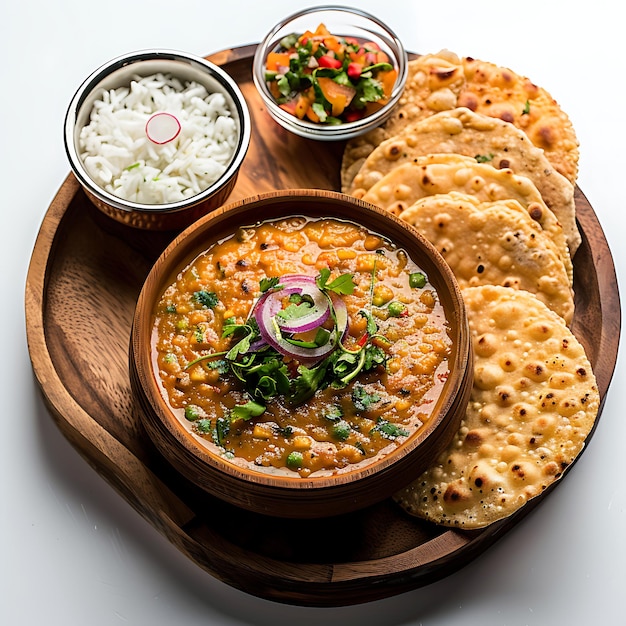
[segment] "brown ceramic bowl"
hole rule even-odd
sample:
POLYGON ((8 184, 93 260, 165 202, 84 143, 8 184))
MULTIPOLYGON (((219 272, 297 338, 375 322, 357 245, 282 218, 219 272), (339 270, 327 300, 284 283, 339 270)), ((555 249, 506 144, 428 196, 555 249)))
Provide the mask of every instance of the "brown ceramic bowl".
POLYGON ((130 355, 130 373, 134 393, 141 409, 140 413, 147 432, 159 451, 176 470, 205 491, 244 509, 278 517, 313 518, 336 515, 359 509, 386 499, 419 475, 447 445, 458 427, 469 397, 473 375, 468 324, 459 288, 452 274, 440 255, 416 230, 389 213, 372 205, 336 192, 313 190, 290 190, 252 197, 223 207, 202 218, 178 236, 157 260, 146 280, 137 302, 132 331, 130 355), (225 458, 215 444, 194 432, 187 420, 171 408, 157 372, 153 330, 157 305, 164 291, 190 263, 214 244, 234 234, 241 227, 285 218, 291 216, 303 216, 312 220, 330 218, 352 222, 382 236, 407 253, 410 259, 422 268, 437 292, 448 322, 452 348, 448 358, 449 374, 434 402, 435 406, 425 427, 389 452, 375 457, 373 461, 342 472, 303 477, 269 472, 252 464, 236 464, 225 458))
MULTIPOLYGON (((231 193, 250 142, 250 117, 246 102, 237 84, 224 70, 203 58, 183 52, 166 50, 148 50, 129 53, 110 60, 87 77, 75 93, 67 109, 64 128, 65 149, 73 172, 93 204, 105 214, 123 224, 146 230, 181 230, 201 216, 222 205, 231 193), (149 107, 143 102, 144 110, 134 112, 132 120, 121 121, 111 112, 101 116, 106 122, 90 131, 92 136, 89 153, 82 139, 85 127, 89 126, 95 103, 102 100, 104 94, 120 91, 129 87, 132 81, 138 82, 154 75, 170 76, 184 87, 192 82, 206 88, 205 100, 221 93, 234 125, 231 138, 232 154, 217 156, 212 146, 201 145, 203 141, 195 129, 202 120, 209 120, 216 125, 210 105, 206 105, 201 117, 196 106, 192 117, 189 111, 194 108, 187 97, 187 113, 180 114, 181 103, 178 99, 163 100, 160 107, 149 107), (164 192, 167 168, 179 161, 188 164, 175 167, 171 177, 189 178, 188 167, 199 175, 207 150, 217 157, 221 171, 218 178, 212 173, 210 177, 197 176, 198 184, 175 195, 164 192), (168 114, 174 113, 180 118, 178 134, 172 140, 159 143, 152 143, 146 129, 147 120, 153 113, 168 114), (151 191, 138 197, 120 193, 118 183, 127 175, 135 186, 139 176, 150 183, 151 191), (191 160, 187 153, 193 140, 198 147, 196 156, 191 160), (124 154, 130 140, 137 146, 135 153, 124 154), (116 137, 118 122, 126 128, 122 137, 116 137), (139 169, 143 162, 156 169, 139 169), (103 146, 95 150, 98 135, 103 146), (84 158, 88 153, 91 164, 84 158)), ((174 89, 180 94, 181 88, 172 84, 163 89, 174 89)), ((206 134, 216 127, 203 125, 206 134)))

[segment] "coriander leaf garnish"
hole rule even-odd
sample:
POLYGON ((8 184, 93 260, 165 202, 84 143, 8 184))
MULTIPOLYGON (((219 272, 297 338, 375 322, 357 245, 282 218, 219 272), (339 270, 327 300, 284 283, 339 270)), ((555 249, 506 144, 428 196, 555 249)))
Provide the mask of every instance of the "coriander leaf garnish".
POLYGON ((378 433, 386 439, 394 439, 398 437, 405 436, 405 437, 409 435, 409 431, 396 424, 390 422, 382 418, 378 418, 376 425, 372 429, 369 433, 378 433))
POLYGON ((217 296, 215 293, 204 290, 200 290, 193 293, 193 300, 199 304, 204 308, 215 308, 219 301, 217 296))
POLYGON ((368 392, 365 386, 358 383, 354 385, 352 392, 352 401, 355 407, 359 411, 366 411, 370 409, 372 405, 380 401, 381 397, 377 394, 368 392))
POLYGON ((243 405, 238 405, 232 408, 231 413, 233 419, 249 420, 253 417, 257 417, 261 415, 265 412, 266 408, 264 405, 253 401, 249 401, 243 405))
POLYGON ((278 318, 279 317, 284 320, 291 320, 298 319, 307 315, 311 312, 311 303, 305 300, 298 304, 294 303, 289 304, 286 308, 280 311, 276 314, 278 318))
POLYGON ((212 428, 210 419, 203 418, 198 420, 195 424, 195 427, 198 433, 203 434, 209 434, 212 428))
POLYGON ((301 404, 315 394, 322 384, 334 353, 312 369, 302 365, 298 367, 299 376, 292 381, 292 391, 289 397, 290 403, 294 405, 301 404))
POLYGON ((384 95, 384 91, 380 82, 372 78, 363 78, 357 87, 357 95, 355 99, 355 104, 359 104, 362 106, 369 102, 375 102, 381 99, 384 95))
POLYGON ((273 277, 269 278, 265 277, 260 280, 260 289, 261 293, 264 293, 270 289, 274 288, 278 285, 280 281, 278 277, 273 277))
POLYGON ((343 410, 340 404, 333 405, 323 412, 323 417, 328 420, 334 422, 341 420, 343 416, 343 410))
POLYGON ((354 291, 355 286, 352 273, 342 274, 329 283, 328 282, 331 273, 328 268, 323 268, 316 280, 316 283, 319 289, 324 290, 331 291, 340 295, 351 295, 354 291))

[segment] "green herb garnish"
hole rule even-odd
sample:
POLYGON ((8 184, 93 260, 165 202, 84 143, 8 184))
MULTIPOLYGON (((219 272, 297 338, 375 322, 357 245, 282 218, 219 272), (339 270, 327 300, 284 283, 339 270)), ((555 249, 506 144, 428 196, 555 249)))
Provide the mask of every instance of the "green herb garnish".
POLYGON ((260 280, 260 289, 261 293, 264 293, 270 289, 276 287, 279 283, 279 278, 275 277, 269 278, 265 277, 260 280))
POLYGON ((193 293, 193 300, 204 308, 213 308, 217 305, 219 301, 216 294, 212 292, 205 290, 200 290, 193 293))
POLYGON ((261 415, 265 412, 266 408, 264 405, 254 401, 248 401, 247 404, 234 406, 231 412, 233 419, 249 420, 253 417, 257 417, 261 415))
POLYGON ((316 281, 318 288, 322 290, 331 291, 340 295, 351 295, 353 292, 355 287, 352 274, 342 274, 329 283, 328 282, 331 273, 329 269, 323 267, 316 281))
POLYGON ((376 425, 372 428, 371 433, 378 433, 385 438, 392 439, 403 436, 407 436, 410 434, 407 430, 396 424, 390 422, 382 418, 379 418, 376 425))
POLYGON ((487 163, 493 160, 494 159, 494 155, 490 153, 491 154, 485 155, 481 155, 479 154, 475 156, 475 160, 479 163, 487 163))
POLYGON ((368 410, 382 398, 377 394, 368 392, 366 388, 362 385, 358 383, 354 385, 352 392, 352 401, 355 407, 359 411, 364 412, 368 410))

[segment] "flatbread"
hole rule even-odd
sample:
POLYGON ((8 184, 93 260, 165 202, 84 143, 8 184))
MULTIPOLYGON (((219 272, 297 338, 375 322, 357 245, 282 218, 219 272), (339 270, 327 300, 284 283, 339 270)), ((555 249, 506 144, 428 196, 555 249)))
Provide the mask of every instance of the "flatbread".
POLYGON ((525 132, 534 145, 544 150, 547 158, 557 171, 573 184, 577 181, 579 156, 579 144, 571 121, 552 96, 544 89, 534 84, 526 77, 517 74, 511 70, 485 61, 464 57, 463 62, 466 83, 459 96, 457 105, 511 123, 525 132))
POLYGON ((547 158, 554 168, 574 184, 578 176, 579 144, 571 120, 549 93, 528 79, 507 68, 488 62, 466 57, 461 58, 451 51, 443 50, 436 54, 427 54, 409 62, 407 82, 402 97, 391 118, 380 128, 348 142, 344 152, 342 167, 342 179, 345 190, 369 153, 383 141, 392 137, 408 125, 438 112, 463 107, 510 123, 524 131, 535 145, 544 150, 547 158))
POLYGON ((417 157, 435 153, 452 153, 475 158, 478 162, 487 162, 497 169, 510 169, 515 174, 529 178, 538 189, 545 203, 556 216, 564 231, 572 257, 581 241, 575 218, 574 186, 551 166, 543 151, 532 144, 524 132, 507 122, 473 112, 464 107, 432 115, 406 128, 400 133, 378 145, 365 160, 346 192, 350 195, 360 198, 394 168, 417 157))
POLYGON ((529 178, 516 175, 510 168, 498 169, 487 163, 478 163, 475 158, 454 154, 434 154, 421 157, 395 167, 364 194, 363 200, 384 208, 401 217, 408 207, 423 197, 456 191, 472 195, 482 202, 512 199, 519 202, 555 243, 566 269, 571 285, 573 282, 573 267, 566 238, 563 229, 553 212, 548 208, 535 185, 529 178))
POLYGON ((556 245, 542 228, 516 200, 500 200, 493 202, 481 202, 473 196, 456 192, 423 197, 401 213, 401 218, 415 227, 437 248, 452 270, 461 288, 483 285, 499 285, 515 289, 523 289, 533 293, 569 325, 573 319, 574 309, 573 293, 565 266, 556 245))
POLYGON ((347 190, 351 185, 354 177, 371 151, 383 141, 390 138, 406 126, 441 111, 457 108, 458 96, 465 82, 461 60, 455 53, 443 50, 436 54, 425 54, 409 62, 407 67, 408 73, 405 88, 398 104, 385 124, 347 142, 343 155, 341 173, 343 191, 347 190))
POLYGON ((394 495, 394 499, 407 513, 447 526, 469 528, 480 528, 513 514, 557 480, 580 453, 592 429, 599 410, 599 395, 593 371, 583 348, 561 319, 530 293, 492 286, 483 286, 462 290, 468 313, 475 359, 474 382, 469 404, 460 428, 446 451, 414 483, 394 495))

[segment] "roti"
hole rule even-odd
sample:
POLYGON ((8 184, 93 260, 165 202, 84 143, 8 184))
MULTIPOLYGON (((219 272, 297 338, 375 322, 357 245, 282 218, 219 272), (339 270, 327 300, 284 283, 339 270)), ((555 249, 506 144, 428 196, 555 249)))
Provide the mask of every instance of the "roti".
POLYGON ((574 301, 569 277, 557 246, 543 229, 516 200, 501 200, 493 202, 480 202, 475 197, 455 192, 424 197, 402 212, 401 218, 417 228, 438 250, 451 268, 461 289, 481 285, 499 285, 513 289, 523 289, 533 293, 569 325, 573 319, 574 301))
POLYGON ((475 158, 454 154, 433 154, 413 159, 394 168, 366 192, 362 199, 388 210, 401 217, 407 208, 423 197, 456 191, 471 195, 481 202, 490 202, 510 199, 515 200, 524 207, 532 219, 536 221, 556 245, 567 272, 571 284, 573 280, 573 268, 568 246, 563 229, 553 212, 548 208, 533 182, 526 177, 515 175, 510 168, 498 169, 489 164, 477 162, 475 158))
POLYGON ((442 111, 462 107, 508 122, 523 130, 535 145, 545 151, 546 156, 555 169, 574 184, 578 175, 579 144, 571 121, 553 97, 543 88, 511 70, 492 63, 467 57, 461 58, 447 49, 435 54, 423 55, 409 62, 407 83, 401 99, 393 114, 383 127, 347 143, 342 165, 344 188, 348 187, 369 152, 383 141, 392 137, 408 125, 442 111))
POLYGON ((559 479, 582 450, 596 420, 600 399, 595 378, 584 349, 562 320, 529 292, 494 286, 482 286, 462 290, 467 308, 475 360, 473 388, 464 419, 452 442, 432 466, 408 487, 395 494, 393 499, 409 514, 448 526, 468 528, 480 528, 513 514, 559 479))
POLYGON ((391 170, 418 157, 436 153, 451 153, 474 158, 478 162, 486 162, 498 169, 510 169, 514 174, 527 177, 533 182, 547 206, 551 209, 562 226, 572 257, 581 241, 575 218, 574 186, 551 166, 542 150, 533 145, 524 132, 507 122, 477 113, 465 108, 459 108, 438 113, 407 127, 400 133, 378 145, 367 157, 346 192, 360 199, 391 170))

